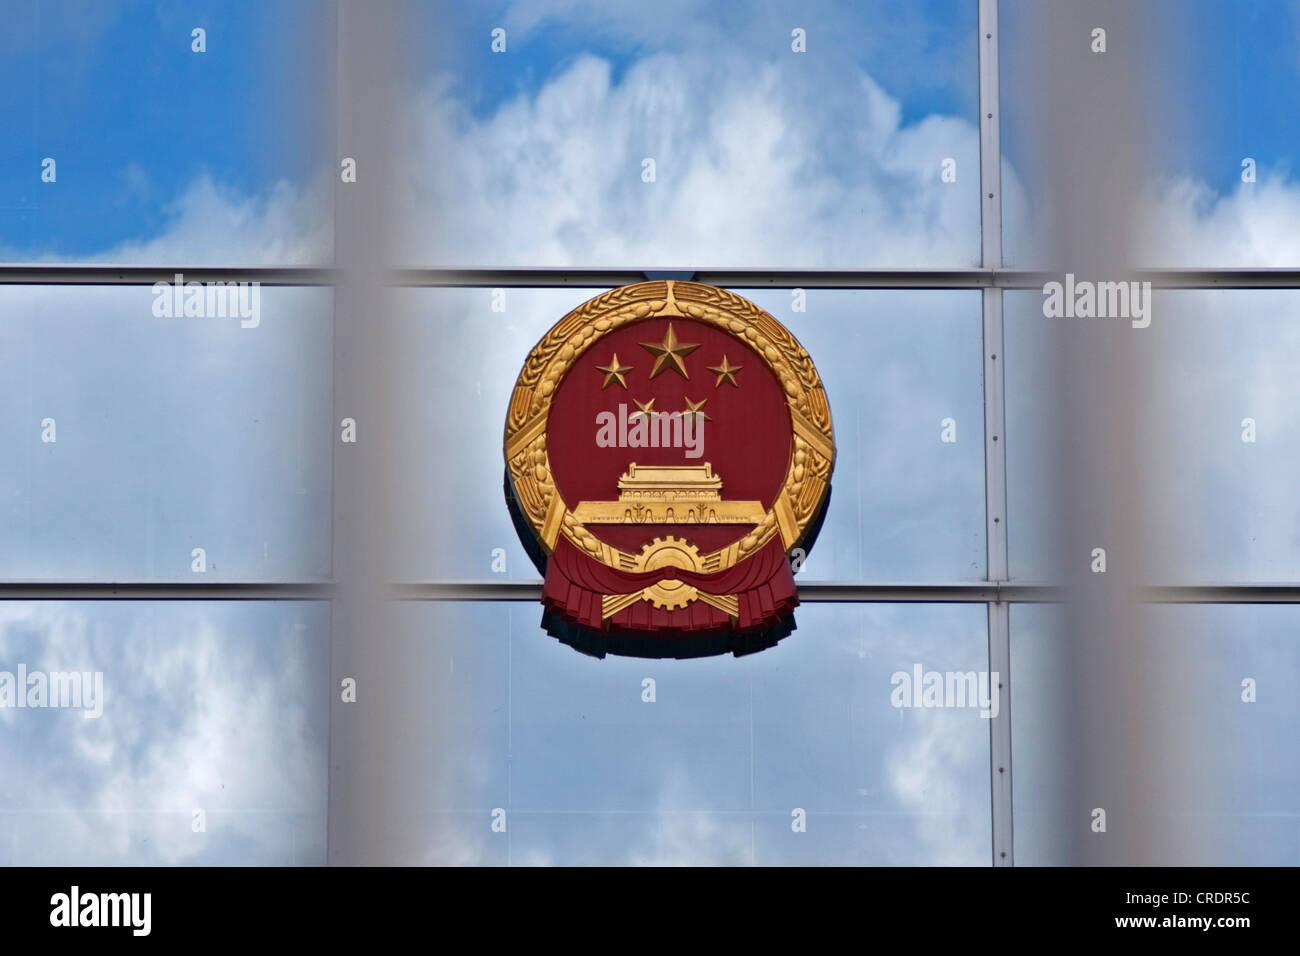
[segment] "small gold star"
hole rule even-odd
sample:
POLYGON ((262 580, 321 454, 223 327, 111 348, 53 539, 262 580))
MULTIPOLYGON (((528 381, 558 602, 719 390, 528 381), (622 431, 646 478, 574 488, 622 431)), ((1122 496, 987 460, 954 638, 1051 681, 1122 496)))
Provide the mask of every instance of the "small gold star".
POLYGON ((742 369, 744 366, 730 366, 725 353, 722 362, 719 366, 708 367, 708 371, 717 373, 717 379, 715 383, 715 387, 719 387, 725 380, 735 387, 738 387, 734 373, 742 369))
POLYGON ((657 357, 649 377, 653 378, 666 368, 673 368, 681 373, 685 379, 689 377, 682 358, 699 347, 699 344, 691 344, 679 343, 676 337, 673 324, 669 323, 665 339, 662 343, 641 343, 642 347, 657 357))
POLYGON ((632 370, 632 366, 621 366, 616 353, 614 353, 608 366, 597 366, 598 371, 606 373, 604 381, 602 385, 602 390, 608 386, 613 380, 626 389, 627 387, 624 375, 632 370))
POLYGON ((655 398, 652 398, 644 403, 633 398, 633 402, 637 405, 638 411, 634 412, 629 415, 629 419, 644 415, 648 417, 655 414, 654 409, 655 398))
POLYGON ((682 413, 683 417, 690 415, 701 417, 706 421, 711 420, 710 416, 701 410, 708 399, 701 400, 698 402, 692 402, 688 397, 682 396, 687 406, 687 407, 682 413))

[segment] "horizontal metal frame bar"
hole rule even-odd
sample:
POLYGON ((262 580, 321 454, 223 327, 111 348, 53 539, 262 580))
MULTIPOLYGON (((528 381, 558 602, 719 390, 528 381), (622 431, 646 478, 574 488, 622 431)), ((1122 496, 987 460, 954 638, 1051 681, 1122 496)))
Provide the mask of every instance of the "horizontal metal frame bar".
MULTIPOLYGON (((148 600, 152 601, 271 600, 330 600, 337 592, 334 582, 192 582, 188 581, 116 582, 33 581, 29 582, 0 582, 0 601, 61 600, 148 600)), ((1061 586, 1039 583, 973 581, 941 583, 866 583, 810 582, 799 585, 800 600, 809 603, 1062 603, 1068 594, 1061 586)), ((1142 590, 1142 600, 1155 604, 1300 604, 1300 584, 1197 584, 1153 586, 1142 590)), ((389 597, 400 601, 489 601, 539 602, 543 584, 539 581, 485 581, 407 582, 390 584, 389 597)))
POLYGON ((221 282, 256 281, 265 286, 328 286, 336 284, 338 272, 330 267, 241 267, 126 265, 33 264, 0 264, 0 285, 152 285, 158 282, 173 283, 177 273, 182 273, 186 282, 221 282))
POLYGON ((328 600, 333 596, 335 585, 329 582, 147 582, 0 582, 0 600, 80 600, 205 601, 228 600, 328 600))
MULTIPOLYGON (((973 581, 942 583, 865 583, 811 582, 798 584, 799 600, 804 603, 1062 603, 1068 600, 1068 592, 1063 586, 1039 583, 973 581)), ((1140 600, 1152 604, 1300 604, 1300 584, 1191 584, 1154 586, 1140 589, 1140 600)), ((391 585, 391 596, 399 600, 428 601, 539 601, 543 584, 539 581, 448 581, 444 582, 411 582, 391 585)))
MULTIPOLYGON (((804 603, 977 603, 1000 602, 1050 603, 1062 600, 1060 590, 1049 585, 1000 583, 974 581, 943 583, 874 583, 809 582, 798 586, 799 599, 804 603)), ((393 584, 391 594, 395 599, 419 601, 540 601, 543 582, 502 581, 498 582, 416 582, 393 584)))
MULTIPOLYGON (((609 288, 662 278, 670 278, 735 289, 951 289, 978 289, 1013 276, 974 268, 949 270, 766 270, 762 269, 702 270, 648 270, 644 271, 547 269, 396 269, 392 285, 406 287, 455 288, 502 287, 527 288, 567 287, 590 288, 609 288)), ((1026 272, 1021 280, 1029 287, 1041 288, 1042 282, 1032 283, 1026 272)))
MULTIPOLYGON (((391 271, 390 285, 400 287, 445 288, 610 288, 658 278, 678 278, 733 289, 979 289, 990 288, 1040 290, 1046 282, 1061 279, 1061 274, 1039 270, 966 268, 948 269, 783 270, 757 269, 650 270, 539 268, 530 269, 462 268, 404 268, 391 271)), ((331 266, 269 267, 94 265, 36 263, 0 264, 0 285, 149 285, 173 282, 178 272, 188 281, 205 282, 255 281, 267 286, 330 286, 336 284, 342 273, 331 266)), ((1300 269, 1143 269, 1123 278, 1149 282, 1163 289, 1269 289, 1300 288, 1300 269)))
MULTIPOLYGON (((396 269, 391 285, 409 287, 612 287, 658 278, 677 278, 730 289, 905 289, 924 290, 997 288, 1041 291, 1046 282, 1062 280, 1062 273, 1037 270, 969 268, 961 269, 925 269, 805 270, 757 269, 649 270, 642 272, 624 270, 516 269, 428 269, 396 269)), ((1170 289, 1238 288, 1243 289, 1300 288, 1300 269, 1185 269, 1139 270, 1123 278, 1151 282, 1154 287, 1170 289)))
MULTIPOLYGON (((0 582, 0 600, 329 600, 337 587, 331 582, 127 582, 46 582, 0 582)), ((1030 584, 997 584, 978 582, 907 584, 810 583, 800 586, 800 597, 805 603, 836 602, 984 603, 989 601, 1048 602, 1061 599, 1055 588, 1030 584)), ((390 597, 399 600, 428 601, 487 601, 538 602, 542 595, 542 581, 399 582, 390 586, 390 597)))
POLYGON ((1212 604, 1287 604, 1300 603, 1300 585, 1290 584, 1253 584, 1169 585, 1153 586, 1144 590, 1144 601, 1154 604, 1185 604, 1189 603, 1212 604))
MULTIPOLYGON (((1060 598, 1054 589, 1046 586, 1002 584, 977 582, 873 584, 814 582, 799 585, 799 599, 805 603, 885 603, 986 603, 990 601, 1013 601, 1042 602, 1060 598)), ((542 582, 502 581, 498 582, 415 582, 393 585, 391 593, 395 599, 421 601, 539 601, 542 593, 542 582)))

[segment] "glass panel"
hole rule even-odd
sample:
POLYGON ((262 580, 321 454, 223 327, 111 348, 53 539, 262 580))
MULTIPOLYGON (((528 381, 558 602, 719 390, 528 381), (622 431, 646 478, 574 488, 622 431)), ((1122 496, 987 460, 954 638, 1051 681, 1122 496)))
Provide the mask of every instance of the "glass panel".
POLYGON ((404 26, 409 45, 403 71, 413 92, 398 146, 403 219, 399 259, 441 265, 864 267, 979 264, 980 241, 976 4, 967 0, 803 3, 795 13, 732 2, 650 8, 626 4, 531 3, 507 7, 442 3, 416 8, 404 26))
MULTIPOLYGON (((1294 742, 1300 738, 1300 713, 1295 706, 1294 689, 1300 679, 1300 649, 1294 637, 1300 625, 1300 607, 1243 605, 1233 606, 1185 605, 1149 607, 1142 639, 1152 642, 1157 653, 1190 674, 1191 683, 1151 687, 1150 709, 1158 711, 1177 695, 1176 707, 1194 706, 1196 723, 1152 757, 1152 767, 1177 768, 1173 754, 1192 752, 1185 781, 1174 804, 1151 809, 1152 814, 1172 814, 1203 858, 1192 861, 1198 865, 1298 865, 1300 850, 1296 837, 1300 816, 1300 764, 1294 742)), ((1064 792, 1069 752, 1061 747, 1063 703, 1075 692, 1065 660, 1061 608, 1017 605, 1011 610, 1013 745, 1016 863, 1049 866, 1065 862, 1063 846, 1072 824, 1063 817, 1070 795, 1064 792)))
POLYGON ((232 602, 5 602, 0 605, 0 748, 0 865, 322 865, 325 861, 329 677, 329 608, 325 604, 232 602), (24 708, 5 698, 25 675, 24 708), (34 707, 38 686, 46 689, 45 707, 34 707))
POLYGON ((741 659, 725 656, 685 662, 583 657, 542 633, 534 605, 448 604, 411 605, 410 627, 428 637, 419 666, 428 677, 410 703, 414 724, 442 728, 441 745, 426 766, 428 795, 412 862, 555 864, 691 863, 950 864, 987 865, 990 856, 989 731, 977 707, 894 707, 896 672, 977 672, 986 667, 986 612, 982 605, 804 605, 797 610, 798 630, 776 647, 741 659), (495 807, 507 815, 504 834, 491 829, 495 807), (796 832, 797 811, 806 814, 806 832, 796 832))
POLYGON ((1015 861, 1017 865, 1064 865, 1070 862, 1067 849, 1070 830, 1067 756, 1062 745, 1066 731, 1066 721, 1061 702, 1070 700, 1071 688, 1065 655, 1064 610, 1056 605, 1012 605, 1010 621, 1011 659, 1012 796, 1015 861))
POLYGON ((1004 373, 1007 471, 1008 557, 1010 578, 1042 582, 1058 580, 1062 572, 1061 546, 1066 530, 1058 459, 1061 439, 1058 435, 1059 381, 1056 373, 1058 341, 1049 325, 1053 320, 1042 316, 1042 297, 1038 292, 1004 291, 1003 296, 1005 368, 1004 373))
POLYGON ((1300 324, 1300 291, 1166 291, 1155 296, 1152 325, 1141 333, 1152 376, 1147 401, 1139 418, 1142 446, 1150 451, 1149 468, 1141 487, 1148 489, 1147 532, 1163 566, 1158 581, 1300 581, 1300 496, 1296 492, 1300 465, 1295 454, 1300 445, 1300 324))
MULTIPOLYGON (((792 312, 790 291, 741 291, 787 326, 813 357, 829 398, 836 435, 837 458, 827 519, 800 575, 800 580, 929 580, 978 579, 985 575, 982 355, 979 292, 807 292, 806 312, 792 312)), ((411 416, 404 433, 414 436, 412 465, 401 476, 414 484, 397 496, 401 543, 396 549, 396 577, 467 579, 491 576, 493 548, 506 550, 506 577, 532 579, 537 573, 520 547, 503 498, 502 432, 513 383, 532 345, 569 310, 595 295, 597 290, 507 290, 505 313, 492 313, 492 290, 407 290, 399 296, 393 362, 398 407, 411 416)), ((763 423, 744 421, 742 427, 763 428, 763 423)))
POLYGON ((1159 136, 1152 136, 1151 181, 1143 214, 1136 219, 1142 244, 1154 266, 1300 266, 1300 236, 1293 226, 1300 211, 1300 117, 1291 94, 1300 78, 1295 38, 1300 34, 1300 8, 1286 0, 1269 0, 1243 5, 1224 0, 1199 0, 1191 16, 1182 4, 1165 2, 1159 20, 1168 43, 1148 79, 1160 103, 1171 107, 1157 110, 1159 136))
POLYGON ((327 262, 331 255, 335 139, 332 66, 336 31, 332 4, 295 0, 208 4, 199 10, 174 0, 145 4, 108 4, 75 0, 45 0, 37 4, 7 4, 0 46, 0 128, 6 130, 0 148, 0 261, 70 260, 121 263, 173 262, 240 265, 327 262))
MULTIPOLYGON (((1142 129, 1119 134, 1121 144, 1142 137, 1137 154, 1138 198, 1132 222, 1140 262, 1151 267, 1295 267, 1300 264, 1300 233, 1293 227, 1300 210, 1300 116, 1290 95, 1300 77, 1295 38, 1300 28, 1300 11, 1287 0, 1260 0, 1246 5, 1225 0, 1199 0, 1189 5, 1161 0, 1141 6, 1119 34, 1111 23, 1107 54, 1093 54, 1088 31, 1079 40, 1078 54, 1100 64, 1135 47, 1140 51, 1131 64, 1142 129), (1134 40, 1133 28, 1147 33, 1134 40)), ((1044 29, 1037 0, 1002 0, 999 5, 1003 170, 1004 263, 1024 267, 1041 266, 1045 219, 1053 205, 1044 185, 1061 156, 1045 141, 1032 104, 1041 86, 1033 72, 1044 29)), ((1090 136, 1091 148, 1102 149, 1098 136, 1090 136)), ((1074 66, 1087 71, 1083 59, 1074 66)))
MULTIPOLYGON (((1285 582, 1300 579, 1300 502, 1294 492, 1300 428, 1293 411, 1300 406, 1300 292, 1261 290, 1165 290, 1154 295, 1148 328, 1123 330, 1124 346, 1135 350, 1140 402, 1131 410, 1142 474, 1132 476, 1133 493, 1141 498, 1146 576, 1155 583, 1206 582, 1285 582)), ((1018 292, 1005 294, 1009 537, 1013 578, 1049 579, 1059 559, 1053 548, 1063 532, 1055 457, 1070 437, 1057 432, 1052 323, 1108 319, 1044 319, 1040 293, 1018 292)))
POLYGON ((154 305, 169 296, 148 287, 11 287, 0 288, 0 406, 9 410, 0 425, 0 576, 12 579, 153 579, 236 580, 325 578, 330 572, 330 502, 332 419, 331 291, 327 289, 245 289, 248 318, 221 316, 166 318, 154 314, 154 305), (199 548, 205 570, 198 572, 199 548))

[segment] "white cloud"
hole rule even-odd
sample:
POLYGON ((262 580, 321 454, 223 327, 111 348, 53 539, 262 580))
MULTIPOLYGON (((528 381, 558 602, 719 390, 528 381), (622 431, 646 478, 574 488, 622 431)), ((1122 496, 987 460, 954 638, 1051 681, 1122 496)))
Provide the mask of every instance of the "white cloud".
POLYGON ((972 826, 968 817, 934 809, 974 806, 967 791, 973 773, 987 769, 987 749, 970 747, 969 721, 978 719, 971 710, 928 710, 905 714, 904 720, 908 728, 904 739, 890 749, 886 760, 889 785, 901 808, 914 814, 910 819, 913 834, 920 845, 913 853, 915 857, 933 865, 970 865, 986 860, 988 853, 987 830, 982 826, 972 826))
POLYGON ((398 246, 406 260, 425 263, 614 266, 778 264, 782 266, 972 264, 978 255, 978 131, 966 120, 935 116, 905 126, 898 103, 861 71, 843 88, 827 89, 801 71, 723 53, 651 55, 637 61, 617 83, 607 61, 583 55, 534 94, 515 98, 485 118, 474 117, 445 80, 432 82, 415 104, 399 187, 409 200, 398 246), (958 184, 940 182, 941 161, 949 156, 958 160, 958 184), (642 182, 642 160, 655 159, 656 182, 642 182))
MULTIPOLYGON (((333 200, 331 179, 322 171, 306 185, 279 180, 264 191, 253 194, 218 182, 207 174, 200 175, 161 209, 167 224, 153 238, 120 242, 96 254, 71 256, 37 255, 36 261, 48 262, 65 261, 114 264, 170 264, 204 266, 280 266, 329 264, 333 254, 333 200)), ((139 163, 130 163, 121 174, 122 190, 141 195, 155 195, 157 189, 139 163)), ((33 258, 28 252, 0 246, 0 261, 27 261, 33 258)))
POLYGON ((1300 184, 1276 175, 1264 177, 1254 184, 1239 183, 1234 192, 1222 195, 1202 182, 1184 177, 1152 184, 1143 197, 1141 212, 1134 218, 1139 227, 1138 246, 1153 264, 1196 267, 1296 267, 1300 262, 1300 232, 1294 225, 1300 218, 1300 184))
POLYGON ((329 179, 322 172, 306 187, 280 180, 262 194, 252 195, 219 184, 206 174, 197 178, 165 209, 169 222, 161 234, 150 240, 125 242, 89 260, 117 264, 152 263, 262 265, 290 265, 328 263, 333 245, 332 197, 329 179))
MULTIPOLYGON (((1148 268, 1234 268, 1295 267, 1300 261, 1300 233, 1293 226, 1300 213, 1300 183, 1279 174, 1263 174, 1257 183, 1238 183, 1233 190, 1224 194, 1196 177, 1152 178, 1136 188, 1136 206, 1127 226, 1132 228, 1131 245, 1138 266, 1148 268)), ((1028 268, 1046 268, 1053 226, 1049 204, 1040 196, 1028 196, 1014 177, 1009 185, 1005 178, 1016 173, 1004 162, 1004 243, 1008 264, 1028 268)))
POLYGON ((266 643, 222 633, 208 610, 162 610, 135 604, 121 617, 95 605, 27 604, 0 609, 0 668, 12 671, 21 661, 31 669, 103 671, 105 708, 100 719, 87 719, 73 710, 1 710, 0 763, 8 769, 0 781, 0 805, 8 811, 1 820, 12 864, 168 864, 220 860, 223 846, 240 845, 240 861, 312 862, 314 852, 287 830, 286 819, 314 816, 323 857, 324 797, 323 729, 308 704, 319 678, 293 650, 267 653, 266 643), (191 831, 191 811, 202 807, 208 815, 206 834, 191 831))

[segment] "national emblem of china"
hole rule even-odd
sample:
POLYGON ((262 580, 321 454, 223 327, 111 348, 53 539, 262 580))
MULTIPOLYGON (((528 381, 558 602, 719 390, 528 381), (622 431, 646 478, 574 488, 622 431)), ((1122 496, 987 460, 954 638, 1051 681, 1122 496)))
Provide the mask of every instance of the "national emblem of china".
POLYGON ((514 387, 505 429, 506 498, 523 543, 544 576, 543 625, 550 634, 585 653, 681 658, 731 652, 738 655, 768 648, 793 631, 797 593, 790 558, 810 550, 829 500, 835 448, 828 400, 810 356, 778 321, 750 301, 720 288, 684 281, 652 281, 615 289, 586 302, 559 321, 531 351, 514 387))

